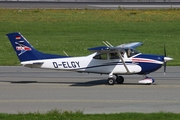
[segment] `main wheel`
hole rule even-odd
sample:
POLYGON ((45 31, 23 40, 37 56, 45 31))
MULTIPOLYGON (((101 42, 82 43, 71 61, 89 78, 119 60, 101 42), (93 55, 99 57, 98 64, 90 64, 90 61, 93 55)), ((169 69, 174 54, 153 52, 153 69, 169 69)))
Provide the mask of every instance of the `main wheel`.
POLYGON ((119 84, 123 84, 124 80, 125 79, 121 76, 117 76, 116 78, 116 82, 119 84))
POLYGON ((114 85, 115 81, 113 78, 108 78, 107 83, 110 85, 114 85))

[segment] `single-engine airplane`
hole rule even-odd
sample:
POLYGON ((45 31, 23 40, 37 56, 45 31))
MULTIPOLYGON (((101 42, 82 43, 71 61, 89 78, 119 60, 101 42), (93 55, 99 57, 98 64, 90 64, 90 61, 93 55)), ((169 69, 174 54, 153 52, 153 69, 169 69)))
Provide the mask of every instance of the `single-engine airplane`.
POLYGON ((135 50, 135 48, 142 45, 142 43, 140 42, 136 42, 125 44, 124 44, 117 46, 113 46, 108 42, 102 42, 107 46, 101 46, 90 48, 88 50, 95 53, 93 53, 87 56, 75 57, 59 55, 49 54, 43 53, 38 51, 32 46, 30 44, 19 32, 13 32, 15 33, 11 33, 7 34, 8 37, 22 65, 26 67, 35 68, 51 69, 58 70, 72 71, 89 73, 108 74, 109 76, 107 82, 109 85, 113 85, 116 83, 121 84, 124 82, 124 78, 120 75, 124 75, 139 74, 144 76, 144 79, 139 81, 139 83, 148 84, 154 83, 154 79, 150 77, 147 77, 146 75, 157 70, 162 67, 163 63, 164 65, 164 72, 166 72, 166 62, 174 59, 166 56, 166 50, 164 46, 164 56, 162 55, 143 54, 135 50))

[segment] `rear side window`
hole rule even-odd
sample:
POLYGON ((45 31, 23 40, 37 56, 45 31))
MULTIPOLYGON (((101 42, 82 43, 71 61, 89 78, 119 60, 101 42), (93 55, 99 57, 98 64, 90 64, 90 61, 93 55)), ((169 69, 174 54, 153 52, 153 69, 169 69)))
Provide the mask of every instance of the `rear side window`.
POLYGON ((103 54, 99 54, 93 57, 94 59, 107 60, 107 53, 101 53, 103 54))

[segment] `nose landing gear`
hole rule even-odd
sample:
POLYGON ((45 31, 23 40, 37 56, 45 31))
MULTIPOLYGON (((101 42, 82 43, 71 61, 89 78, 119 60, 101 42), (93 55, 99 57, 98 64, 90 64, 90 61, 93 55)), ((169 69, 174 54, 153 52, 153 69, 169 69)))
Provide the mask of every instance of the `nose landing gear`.
POLYGON ((150 85, 151 84, 155 82, 155 80, 151 77, 149 77, 145 75, 143 80, 140 80, 139 83, 144 84, 150 85))

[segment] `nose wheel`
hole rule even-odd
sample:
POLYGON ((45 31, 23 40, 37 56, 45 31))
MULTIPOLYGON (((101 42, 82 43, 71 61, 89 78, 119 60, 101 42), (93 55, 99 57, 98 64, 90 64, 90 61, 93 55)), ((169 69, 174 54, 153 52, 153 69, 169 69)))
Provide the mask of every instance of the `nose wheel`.
POLYGON ((155 82, 155 80, 151 77, 147 77, 146 75, 142 76, 144 77, 144 79, 139 81, 139 83, 149 85, 155 82))

